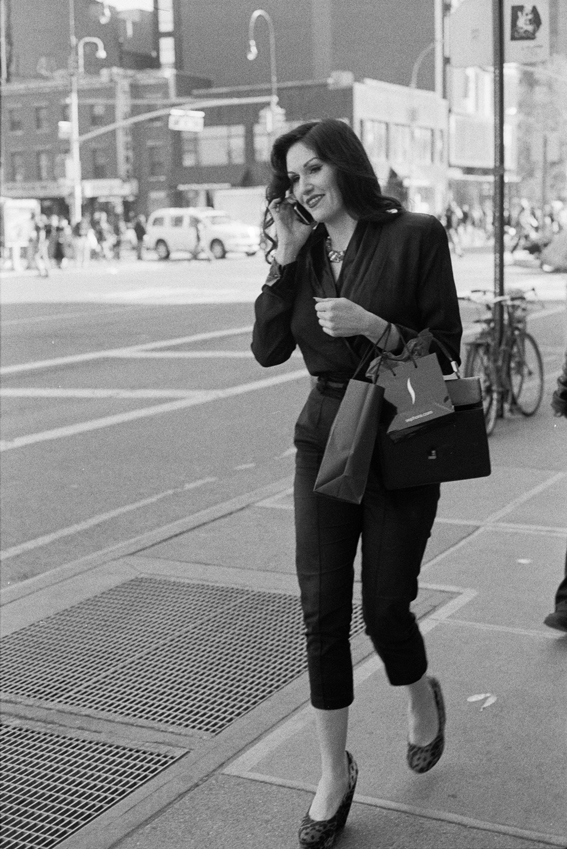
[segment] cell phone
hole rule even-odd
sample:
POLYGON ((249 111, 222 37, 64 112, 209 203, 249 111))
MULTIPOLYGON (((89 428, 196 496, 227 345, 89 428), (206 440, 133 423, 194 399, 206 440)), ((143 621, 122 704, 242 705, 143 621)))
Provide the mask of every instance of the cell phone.
POLYGON ((298 202, 296 200, 292 205, 293 210, 296 216, 300 222, 306 225, 312 224, 314 220, 308 210, 298 202))

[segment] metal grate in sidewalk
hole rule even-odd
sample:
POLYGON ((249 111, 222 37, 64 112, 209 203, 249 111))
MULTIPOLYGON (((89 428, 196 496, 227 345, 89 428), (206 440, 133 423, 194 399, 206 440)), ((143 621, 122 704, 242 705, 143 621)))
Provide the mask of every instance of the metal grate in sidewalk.
POLYGON ((171 764, 177 756, 37 730, 23 724, 1 722, 0 739, 2 747, 2 849, 51 849, 171 764))
MULTIPOLYGON (((289 595, 144 577, 129 581, 17 632, 2 640, 4 694, 47 704, 79 709, 91 713, 150 724, 215 734, 303 672, 305 665, 302 618, 298 598, 289 595)), ((363 630, 361 611, 357 607, 353 619, 353 634, 363 630)))
MULTIPOLYGON (((125 721, 165 730, 179 729, 214 736, 306 670, 302 616, 298 598, 292 595, 139 576, 10 635, 2 641, 3 697, 74 711, 104 719, 125 721)), ((447 592, 427 590, 413 609, 418 618, 448 600, 447 592)), ((361 607, 354 605, 352 631, 354 636, 364 630, 361 607)))

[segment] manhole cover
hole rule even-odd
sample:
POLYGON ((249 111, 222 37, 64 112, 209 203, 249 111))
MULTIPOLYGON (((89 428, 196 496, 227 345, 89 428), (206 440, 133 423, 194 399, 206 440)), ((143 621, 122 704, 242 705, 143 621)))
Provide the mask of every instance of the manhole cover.
POLYGON ((22 724, 1 722, 0 737, 2 748, 2 849, 50 849, 108 809, 172 763, 176 756, 37 730, 22 724))

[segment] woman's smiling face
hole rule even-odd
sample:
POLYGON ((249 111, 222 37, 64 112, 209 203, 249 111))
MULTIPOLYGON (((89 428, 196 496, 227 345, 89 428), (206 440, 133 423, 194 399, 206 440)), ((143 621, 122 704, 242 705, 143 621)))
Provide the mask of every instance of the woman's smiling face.
POLYGON ((334 167, 320 159, 312 149, 301 142, 296 142, 287 152, 287 169, 293 195, 302 204, 308 209, 316 222, 331 223, 337 219, 344 216, 346 212, 336 179, 336 175, 334 167))

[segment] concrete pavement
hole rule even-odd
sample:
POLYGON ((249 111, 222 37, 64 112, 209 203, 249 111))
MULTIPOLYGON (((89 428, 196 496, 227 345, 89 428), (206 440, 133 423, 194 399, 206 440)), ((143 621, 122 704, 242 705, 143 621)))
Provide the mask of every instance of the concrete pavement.
MULTIPOLYGON (((405 707, 403 695, 389 686, 364 634, 352 640, 356 669, 356 698, 352 711, 349 746, 360 764, 360 776, 351 816, 338 846, 355 849, 517 849, 567 845, 565 718, 565 669, 567 638, 542 626, 562 572, 567 534, 566 421, 554 419, 546 403, 534 418, 501 420, 491 440, 493 472, 489 478, 445 485, 438 518, 425 560, 417 609, 426 638, 432 669, 442 681, 448 710, 447 749, 440 763, 426 776, 414 776, 405 765, 405 707)), ((216 735, 192 735, 174 727, 153 731, 123 716, 76 708, 9 696, 7 714, 36 728, 64 729, 64 733, 174 752, 172 765, 106 810, 58 845, 70 849, 198 849, 257 849, 268 846, 293 849, 298 822, 306 809, 319 775, 305 673, 297 676, 216 735)), ((101 598, 107 590, 123 587, 134 578, 201 583, 289 596, 297 594, 293 572, 292 514, 288 478, 135 540, 9 589, 4 595, 3 628, 13 634, 101 598)))
MULTIPOLYGON (((129 791, 110 795, 114 768, 79 787, 79 804, 95 788, 103 799, 100 810, 57 843, 37 842, 24 845, 73 849, 264 849, 294 849, 297 827, 318 781, 318 762, 304 672, 297 666, 282 684, 260 692, 241 713, 215 731, 198 731, 173 719, 146 719, 129 706, 146 696, 167 713, 184 682, 180 654, 190 663, 204 644, 211 665, 232 646, 218 647, 205 627, 215 612, 206 607, 192 643, 189 625, 198 612, 192 602, 177 614, 176 599, 194 585, 229 594, 243 592, 260 606, 298 597, 292 563, 291 456, 288 477, 10 588, 2 594, 2 632, 17 642, 17 675, 4 694, 4 713, 9 726, 64 740, 95 745, 97 762, 103 745, 120 753, 154 753, 169 759, 164 768, 134 782, 129 791), (176 588, 174 595, 149 595, 150 603, 136 609, 131 632, 127 624, 130 586, 176 588), (166 647, 158 662, 171 670, 161 693, 139 659, 161 642, 166 647), (86 672, 85 680, 55 685, 69 667, 69 676, 86 672), (104 599, 117 603, 117 592, 127 599, 118 617, 104 599)), ((432 772, 416 777, 405 765, 405 707, 403 695, 390 687, 364 633, 353 637, 357 697, 352 709, 349 747, 359 763, 360 776, 351 816, 337 847, 364 849, 531 849, 567 845, 565 711, 565 669, 567 637, 542 625, 563 570, 567 532, 567 421, 553 417, 547 403, 560 367, 564 342, 556 324, 565 304, 550 302, 534 326, 546 360, 546 399, 536 417, 500 420, 490 441, 493 469, 490 478, 445 484, 437 522, 426 554, 416 611, 426 638, 432 670, 442 681, 448 713, 446 753, 432 772)), ((286 640, 293 641, 295 628, 273 650, 273 663, 261 664, 264 639, 254 616, 240 626, 237 615, 231 637, 235 671, 245 659, 247 642, 254 637, 260 678, 286 662, 286 640)), ((238 683, 228 667, 205 681, 204 717, 211 711, 219 684, 224 698, 238 683)), ((48 796, 49 816, 56 817, 63 806, 57 794, 78 779, 63 760, 63 771, 48 796)), ((44 800, 31 785, 32 806, 43 815, 44 800)), ((182 689, 181 702, 194 695, 182 689)), ((76 791, 66 804, 78 804, 76 791)), ((163 670, 153 665, 156 680, 163 670)))

